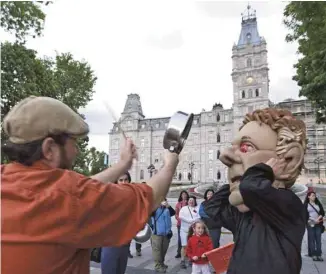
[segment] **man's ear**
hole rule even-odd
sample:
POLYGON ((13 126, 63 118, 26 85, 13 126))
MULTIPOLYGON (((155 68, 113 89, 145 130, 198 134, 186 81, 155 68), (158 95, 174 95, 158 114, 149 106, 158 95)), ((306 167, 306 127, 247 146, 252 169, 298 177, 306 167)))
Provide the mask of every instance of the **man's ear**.
POLYGON ((304 160, 304 150, 302 146, 297 142, 291 142, 293 143, 289 143, 285 149, 286 151, 283 155, 283 159, 285 159, 286 163, 283 174, 281 175, 279 179, 285 180, 294 179, 299 175, 300 171, 299 169, 300 169, 304 160))

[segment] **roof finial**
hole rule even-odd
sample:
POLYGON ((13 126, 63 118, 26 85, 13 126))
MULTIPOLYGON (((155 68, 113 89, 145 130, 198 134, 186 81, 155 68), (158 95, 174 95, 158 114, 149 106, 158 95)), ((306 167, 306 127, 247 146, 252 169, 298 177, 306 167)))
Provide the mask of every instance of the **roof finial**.
POLYGON ((243 21, 256 18, 256 10, 253 10, 249 2, 248 3, 246 12, 242 13, 241 12, 242 20, 243 21))

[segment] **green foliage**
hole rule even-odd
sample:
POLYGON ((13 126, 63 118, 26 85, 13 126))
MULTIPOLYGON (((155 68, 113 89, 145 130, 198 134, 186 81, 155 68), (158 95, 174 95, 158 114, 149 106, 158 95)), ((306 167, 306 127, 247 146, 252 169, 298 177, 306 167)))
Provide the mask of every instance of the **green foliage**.
POLYGON ((300 58, 294 66, 296 69, 296 75, 292 78, 297 82, 301 89, 299 95, 307 97, 313 104, 316 109, 316 123, 326 123, 326 2, 320 1, 295 2, 293 1, 286 6, 284 13, 284 23, 290 32, 286 37, 286 42, 291 42, 295 41, 299 43, 298 51, 300 58))
POLYGON ((42 32, 45 19, 45 15, 41 8, 42 3, 43 4, 47 5, 51 2, 45 2, 37 1, 39 2, 25 1, 1 1, 1 17, 0 24, 3 29, 10 33, 14 34, 17 41, 24 42, 26 36, 31 36, 33 37, 40 36, 42 32))

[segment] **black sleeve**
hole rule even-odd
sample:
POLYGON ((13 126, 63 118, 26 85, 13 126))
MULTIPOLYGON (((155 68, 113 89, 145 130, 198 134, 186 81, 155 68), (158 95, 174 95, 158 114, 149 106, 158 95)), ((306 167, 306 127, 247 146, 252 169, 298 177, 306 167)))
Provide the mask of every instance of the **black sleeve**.
POLYGON ((303 207, 301 202, 295 194, 290 192, 291 190, 279 189, 273 188, 272 184, 274 181, 274 174, 272 168, 265 164, 261 163, 247 169, 241 180, 239 189, 244 201, 245 205, 271 225, 281 230, 284 230, 286 224, 290 223, 297 217, 295 213, 303 207), (299 209, 295 209, 298 205, 299 209))
POLYGON ((170 217, 174 216, 175 214, 175 210, 170 206, 167 208, 169 209, 170 217))
POLYGON ((320 206, 320 215, 324 217, 325 216, 325 212, 323 207, 321 203, 320 202, 319 208, 320 206))
POLYGON ((237 222, 240 212, 234 207, 230 204, 228 199, 230 194, 230 188, 229 183, 221 187, 213 196, 210 200, 203 202, 204 211, 210 218, 217 222, 221 223, 223 227, 227 228, 229 230, 234 234, 235 234, 237 222))

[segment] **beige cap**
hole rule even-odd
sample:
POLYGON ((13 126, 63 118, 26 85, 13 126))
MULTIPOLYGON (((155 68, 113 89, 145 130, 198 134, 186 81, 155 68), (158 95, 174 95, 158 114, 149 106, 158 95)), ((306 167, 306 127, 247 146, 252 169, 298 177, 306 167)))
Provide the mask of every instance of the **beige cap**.
POLYGON ((8 135, 11 142, 17 144, 23 144, 42 139, 50 135, 56 135, 64 133, 74 137, 84 137, 89 133, 89 128, 86 122, 75 112, 65 104, 58 100, 48 97, 42 97, 30 96, 17 103, 9 112, 4 119, 3 124, 3 128, 6 134, 8 135))

